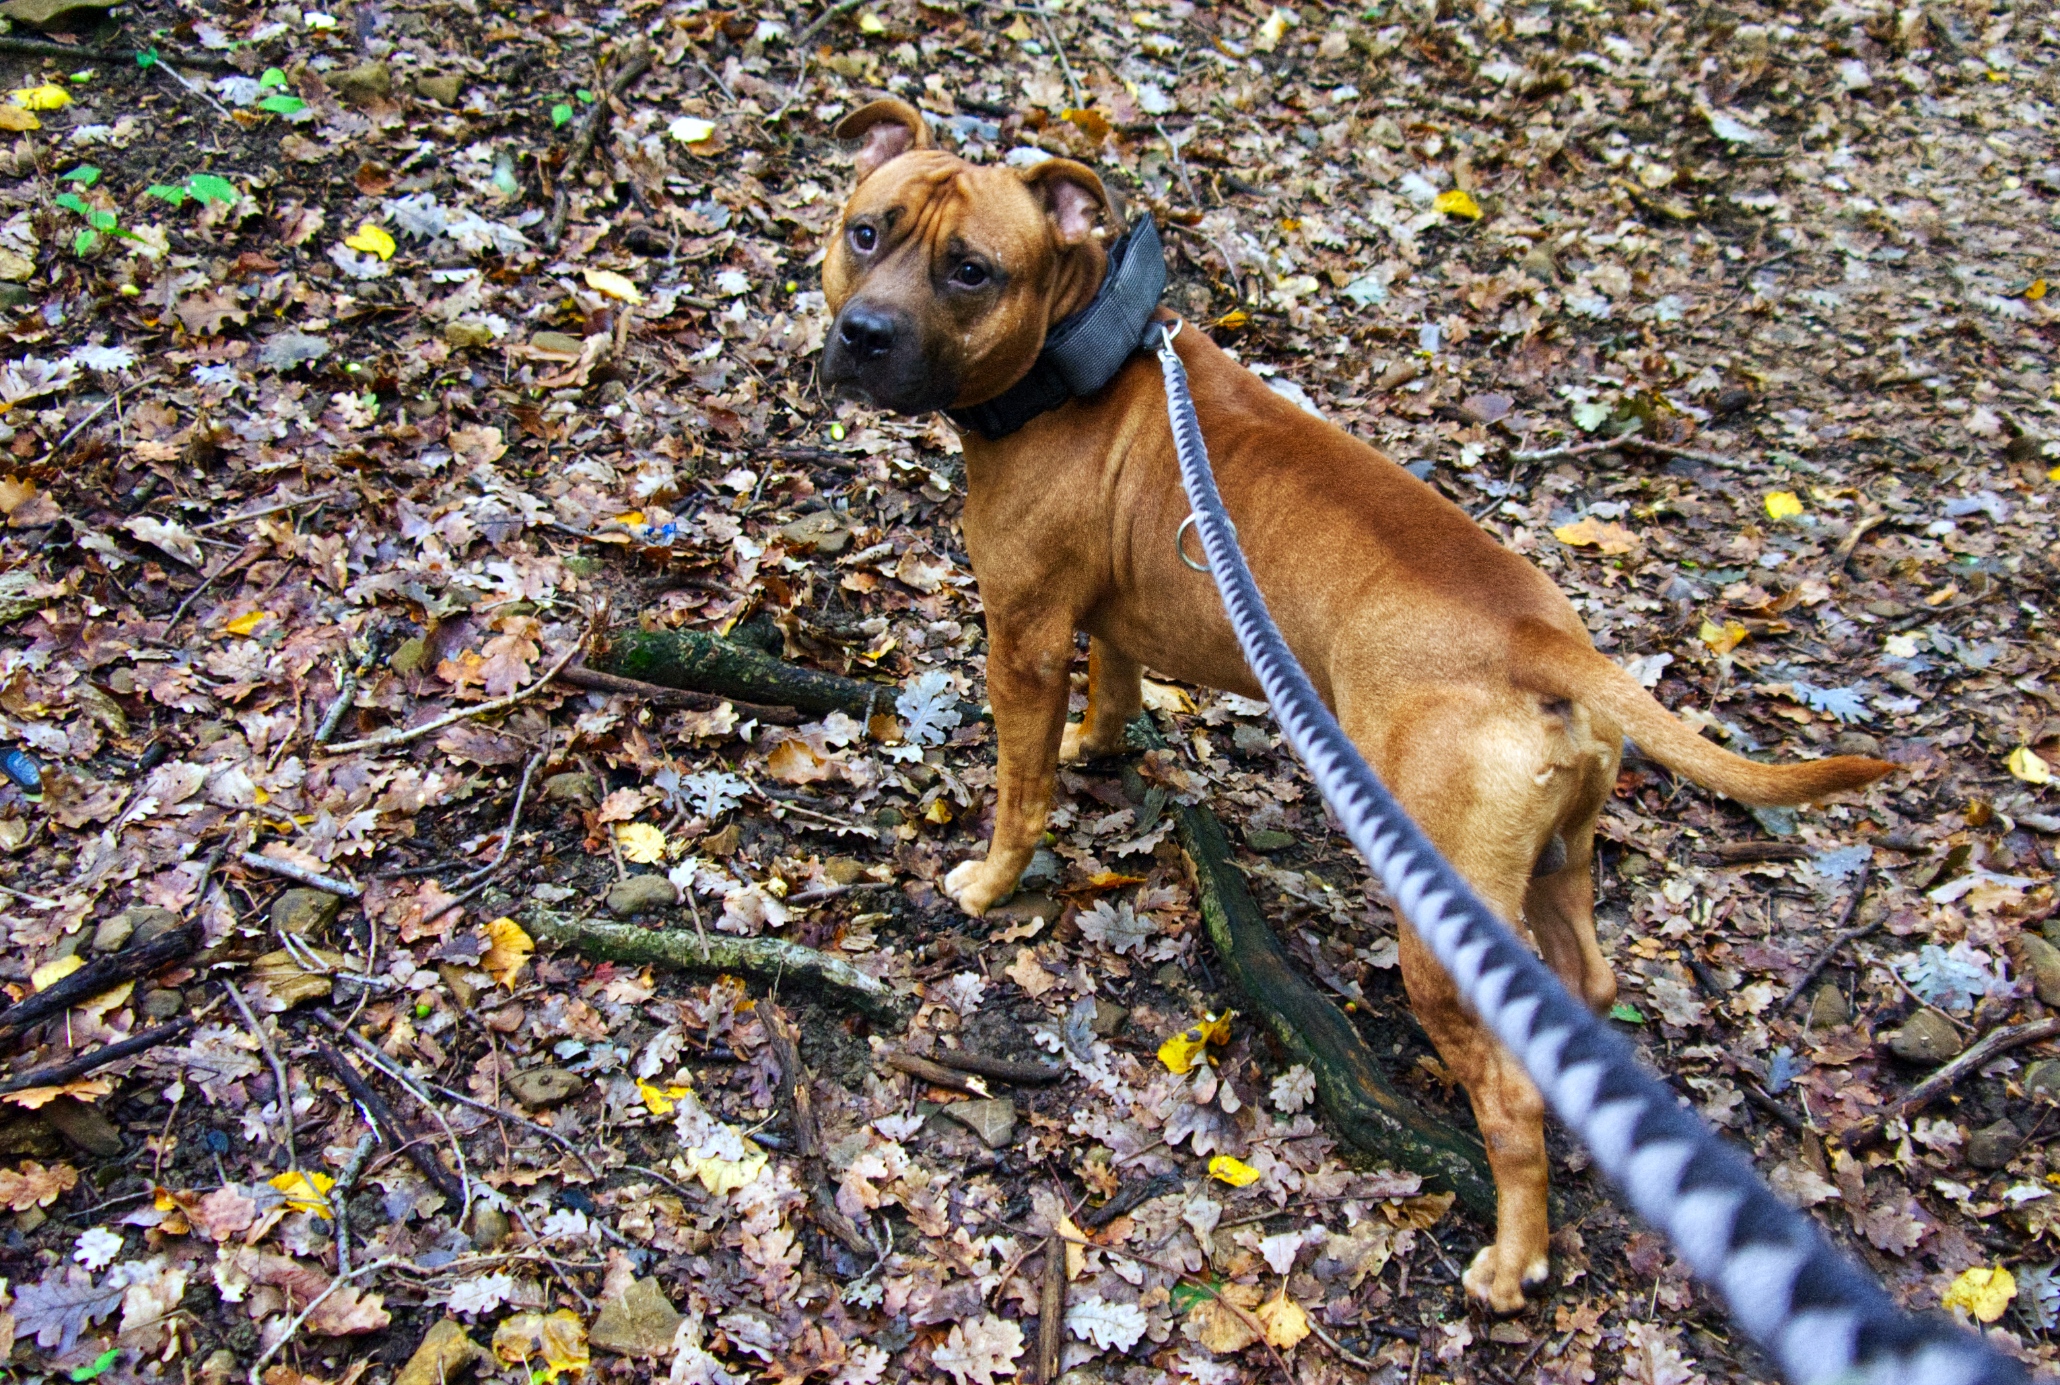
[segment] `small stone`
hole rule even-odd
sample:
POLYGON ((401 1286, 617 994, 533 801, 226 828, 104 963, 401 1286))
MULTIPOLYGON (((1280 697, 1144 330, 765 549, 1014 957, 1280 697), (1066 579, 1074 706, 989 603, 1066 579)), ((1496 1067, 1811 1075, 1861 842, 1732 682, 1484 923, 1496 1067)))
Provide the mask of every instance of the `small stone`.
POLYGON ((834 511, 823 510, 804 515, 781 528, 780 533, 791 544, 805 551, 831 556, 841 553, 850 541, 851 535, 834 511))
MULTIPOLYGON (((308 999, 326 999, 333 993, 334 981, 329 974, 310 972, 297 954, 282 949, 261 956, 250 964, 250 978, 258 982, 287 1009, 308 999)), ((340 968, 346 964, 342 954, 318 948, 305 948, 308 954, 328 966, 340 968)))
POLYGON ((1529 277, 1540 283, 1548 284, 1555 283, 1557 276, 1557 266, 1548 244, 1540 242, 1531 246, 1519 262, 1519 268, 1529 277))
POLYGON ((455 349, 474 349, 488 347, 494 339, 492 329, 485 323, 469 319, 458 319, 447 323, 442 331, 445 344, 455 349))
POLYGON ((97 954, 108 954, 120 951, 129 942, 134 930, 134 924, 129 911, 123 911, 101 922, 96 929, 90 943, 91 949, 97 954))
POLYGON ((1016 1113, 1012 1101, 996 1098, 954 1103, 944 1108, 944 1114, 969 1128, 990 1148, 998 1149, 1008 1144, 1012 1138, 1016 1123, 1016 1113))
POLYGON ((1812 999, 1805 1026, 1810 1030, 1830 1029, 1847 1023, 1850 1017, 1850 1008, 1844 995, 1837 985, 1827 983, 1819 988, 1812 999))
POLYGON ((570 771, 549 776, 543 781, 542 792, 546 801, 591 805, 598 802, 595 776, 581 771, 570 771))
POLYGON ((39 30, 69 28, 82 23, 90 24, 99 20, 101 13, 113 7, 118 0, 7 0, 0 7, 0 14, 14 21, 39 30))
POLYGON ((426 639, 415 635, 397 646, 388 663, 391 670, 404 676, 412 674, 420 669, 427 658, 428 648, 426 639))
POLYGON ((271 922, 276 930, 297 935, 305 935, 334 923, 340 912, 342 901, 338 896, 318 889, 295 888, 285 891, 274 901, 271 911, 271 922))
POLYGON ((1034 891, 1017 893, 1002 903, 991 907, 983 917, 997 927, 1022 927, 1040 919, 1048 924, 1058 919, 1063 911, 1063 906, 1049 894, 1034 891))
POLYGON ((1130 1013, 1128 1008, 1102 997, 1096 997, 1093 1016, 1089 1019, 1089 1027, 1097 1036, 1105 1038, 1112 1036, 1122 1028, 1130 1013))
POLYGON ((445 106, 456 107, 461 100, 464 83, 463 75, 453 74, 422 75, 415 80, 415 90, 421 96, 445 106))
POLYGON ((204 1385, 221 1385, 237 1372, 237 1362, 234 1352, 226 1348, 220 1348, 210 1354, 201 1365, 199 1375, 204 1385))
POLYGON ((2060 1006, 2060 948, 2041 937, 2026 932, 2017 939, 2024 960, 2032 974, 2035 994, 2042 1003, 2051 1006, 2060 1006))
POLYGON ((1910 608, 1902 603, 1890 600, 1876 600, 1864 603, 1863 609, 1870 614, 1880 617, 1893 619, 1908 614, 1910 608))
POLYGON ((538 351, 577 357, 582 350, 584 344, 581 338, 566 333, 554 331, 538 331, 531 337, 531 346, 538 351))
POLYGON ((1960 1036, 1950 1023, 1934 1011, 1923 1009, 1916 1012, 1889 1040, 1890 1049, 1897 1056, 1909 1061, 1933 1065, 1945 1062, 1958 1054, 1963 1046, 1960 1036))
POLYGON ((123 1147, 122 1137, 112 1122, 93 1105, 68 1096, 59 1096, 42 1108, 43 1116, 63 1137, 90 1154, 104 1158, 121 1154, 123 1147))
POLYGON ((848 886, 868 879, 864 863, 854 858, 846 856, 835 856, 824 863, 824 875, 836 885, 848 886))
POLYGON ((1266 854, 1282 851, 1294 845, 1296 840, 1294 835, 1286 832, 1268 829, 1248 830, 1245 834, 1246 845, 1253 851, 1266 854))
POLYGON ((1650 873, 1653 867, 1653 862, 1649 857, 1635 852, 1627 852, 1622 858, 1617 868, 1619 876, 1625 879, 1638 879, 1650 873))
POLYGON ((511 1233, 511 1222, 507 1212, 481 1203, 475 1203, 467 1230, 473 1246, 480 1251, 491 1250, 504 1242, 511 1233))
POLYGON ((2025 1092, 2035 1098, 2050 1100, 2060 1100, 2060 1060, 2042 1059, 2029 1064, 2025 1070, 2022 1085, 2025 1092))
POLYGON ((167 1020, 179 1014, 185 1007, 185 998, 180 990, 167 988, 148 990, 141 1003, 143 1011, 149 1018, 160 1021, 167 1020))
MULTIPOLYGON (((1035 850, 1031 861, 1019 879, 1019 889, 1050 891, 1062 881, 1064 867, 1059 858, 1047 847, 1039 846, 1035 850)), ((1048 917, 1056 918, 1055 914, 1048 917)))
POLYGON ((1839 734, 1834 741, 1833 747, 1838 754, 1878 758, 1881 752, 1881 745, 1878 738, 1866 732, 1849 730, 1839 734))
POLYGON ((619 918, 628 918, 638 914, 670 909, 679 902, 678 890, 667 877, 653 874, 635 874, 619 882, 606 893, 606 908, 619 918))
POLYGON ((525 1070, 515 1073, 508 1081, 508 1090, 525 1106, 536 1110, 548 1109, 563 1103, 585 1087, 587 1081, 563 1069, 545 1067, 525 1070))
POLYGON ((183 927, 183 918, 171 909, 158 906, 135 906, 124 912, 134 928, 127 946, 140 945, 183 927))
POLYGON ((390 97, 393 90, 391 71, 387 63, 376 60, 368 60, 342 72, 329 75, 327 79, 329 85, 341 98, 359 104, 390 97))
POLYGON ((2005 1167, 2015 1155, 2022 1142, 2021 1132, 2005 1117, 1971 1134, 1965 1148, 1966 1161, 1973 1167, 1985 1170, 1996 1170, 2005 1167))
POLYGON ((33 1205, 15 1213, 15 1228, 23 1235, 31 1234, 43 1225, 48 1219, 47 1215, 39 1208, 33 1205))
POLYGON ((630 1357, 653 1357, 670 1354, 682 1316, 668 1301, 655 1278, 636 1279, 619 1298, 604 1301, 587 1337, 592 1347, 630 1357))
POLYGON ((443 1385, 477 1360, 489 1360, 488 1354, 473 1341, 459 1322, 447 1317, 430 1328, 417 1349, 396 1377, 393 1385, 443 1385))

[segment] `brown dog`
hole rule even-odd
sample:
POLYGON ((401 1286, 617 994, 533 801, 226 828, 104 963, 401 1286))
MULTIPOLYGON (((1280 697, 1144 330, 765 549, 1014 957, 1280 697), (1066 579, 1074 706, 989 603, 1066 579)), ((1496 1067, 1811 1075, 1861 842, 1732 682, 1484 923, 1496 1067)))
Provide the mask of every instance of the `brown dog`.
MULTIPOLYGON (((1624 736, 1679 773, 1745 804, 1797 804, 1873 781, 1892 766, 1851 756, 1777 767, 1746 760, 1701 739, 1595 648, 1568 600, 1535 568, 1498 545, 1455 506, 1370 447, 1275 394, 1194 329, 1176 337, 1221 491, 1253 570, 1290 645, 1367 759, 1453 864, 1505 920, 1528 931, 1564 983, 1598 1009, 1612 1003, 1616 983, 1593 935, 1592 830, 1615 781, 1624 736)), ((1175 534, 1186 515, 1158 365, 1138 355, 1100 389, 1060 403, 997 440, 966 432, 963 530, 989 624, 988 687, 999 743, 996 822, 987 857, 954 868, 945 887, 975 916, 1012 890, 1043 832, 1058 761, 1114 751, 1140 705, 1140 670, 1258 697, 1211 578, 1181 562, 1175 534), (1090 634, 1088 712, 1080 725, 1065 722, 1075 631, 1090 634)), ((1056 158, 1027 169, 975 166, 934 148, 919 112, 889 99, 850 114, 836 133, 866 140, 855 163, 858 181, 824 261, 825 292, 836 317, 823 360, 826 383, 897 413, 980 405, 1031 372, 1051 328, 1096 299, 1107 257, 1091 231, 1110 201, 1091 169, 1056 158)), ((1515 1311, 1548 1271, 1543 1100, 1517 1061, 1480 1027, 1421 940, 1403 926, 1400 959, 1413 1009, 1472 1100, 1498 1188, 1498 1232, 1464 1276, 1469 1292, 1495 1312, 1515 1311)))

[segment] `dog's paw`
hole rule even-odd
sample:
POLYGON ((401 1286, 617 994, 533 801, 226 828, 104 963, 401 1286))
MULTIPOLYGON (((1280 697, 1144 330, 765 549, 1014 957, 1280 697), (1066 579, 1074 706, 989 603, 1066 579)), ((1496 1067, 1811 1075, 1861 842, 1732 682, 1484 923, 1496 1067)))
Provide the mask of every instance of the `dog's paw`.
POLYGON ((994 878, 998 873, 987 859, 964 861, 951 870, 944 878, 944 891, 970 915, 978 917, 1008 893, 1014 880, 998 881, 994 878))
POLYGON ((1067 723, 1064 729, 1058 758, 1061 763, 1074 763, 1084 760, 1094 760, 1113 753, 1122 747, 1098 744, 1091 740, 1088 733, 1088 722, 1067 723))
POLYGON ((1477 1254, 1462 1279, 1468 1295, 1487 1312, 1497 1318, 1513 1316, 1525 1310, 1528 1295, 1544 1287, 1549 1280, 1549 1259, 1543 1254, 1534 1256, 1518 1270, 1514 1256, 1505 1256, 1499 1245, 1491 1243, 1477 1254))

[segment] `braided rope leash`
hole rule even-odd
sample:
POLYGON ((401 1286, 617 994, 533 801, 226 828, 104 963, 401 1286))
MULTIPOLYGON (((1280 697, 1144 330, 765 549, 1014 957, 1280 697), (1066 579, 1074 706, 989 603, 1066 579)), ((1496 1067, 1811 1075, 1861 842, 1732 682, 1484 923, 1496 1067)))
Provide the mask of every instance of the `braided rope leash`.
POLYGON ((1171 428, 1196 528, 1235 632, 1286 736, 1375 874, 1453 978, 1461 995, 1512 1053, 1644 1219, 1665 1231, 1695 1271, 1722 1292, 1734 1317, 1798 1385, 2012 1385, 2027 1379, 2019 1364, 1944 1320, 1909 1316, 1832 1247, 1812 1221, 1779 1201, 1747 1162, 1639 1067, 1629 1046, 1580 1003, 1476 895, 1381 783, 1319 697, 1266 610, 1215 485, 1183 365, 1173 347, 1179 323, 1157 325, 1171 428))

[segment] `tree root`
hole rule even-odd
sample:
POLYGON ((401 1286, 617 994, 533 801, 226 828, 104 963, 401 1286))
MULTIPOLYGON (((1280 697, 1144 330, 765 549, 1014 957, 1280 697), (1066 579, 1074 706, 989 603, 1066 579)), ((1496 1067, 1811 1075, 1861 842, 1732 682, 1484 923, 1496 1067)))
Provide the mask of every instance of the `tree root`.
POLYGON ((648 631, 635 629, 616 632, 606 653, 588 661, 602 671, 664 687, 711 693, 727 698, 794 708, 818 717, 838 710, 858 718, 893 709, 896 691, 891 685, 872 683, 794 665, 751 647, 703 632, 687 630, 648 631))
MULTIPOLYGON (((1343 1136, 1363 1151, 1441 1183, 1474 1215, 1492 1221, 1496 1206, 1493 1182, 1479 1144, 1436 1120, 1390 1084, 1367 1043, 1349 1018, 1299 973, 1248 890, 1220 821, 1204 808, 1174 807, 1178 837, 1193 866, 1202 914, 1218 960, 1250 1000, 1262 1021, 1294 1058, 1312 1070, 1324 1108, 1343 1136)), ((1146 715, 1129 723, 1130 742, 1148 750, 1167 744, 1146 715)))
POLYGON ((738 973, 771 982, 787 980, 819 989, 876 1022, 901 1030, 914 1012, 915 1000, 899 995, 845 961, 821 951, 777 938, 701 937, 687 930, 646 928, 636 924, 577 917, 534 906, 523 914, 522 924, 536 940, 571 948, 589 957, 689 971, 738 973))

